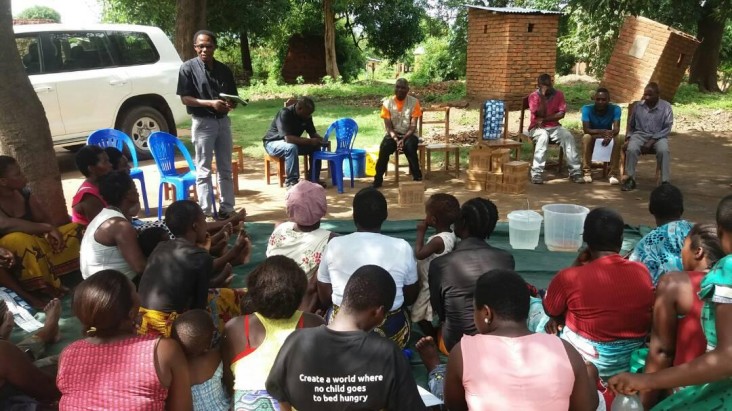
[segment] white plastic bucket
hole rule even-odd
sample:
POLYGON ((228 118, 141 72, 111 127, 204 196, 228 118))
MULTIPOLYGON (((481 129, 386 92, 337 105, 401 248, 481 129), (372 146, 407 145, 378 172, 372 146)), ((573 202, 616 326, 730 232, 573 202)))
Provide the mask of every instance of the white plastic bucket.
POLYGON ((513 249, 535 249, 538 244, 543 217, 538 213, 532 210, 518 210, 512 211, 508 214, 509 226, 509 241, 513 249))
POLYGON ((551 251, 557 251, 572 252, 577 251, 582 244, 582 237, 584 222, 585 218, 589 212, 588 208, 582 206, 570 204, 549 204, 542 207, 545 219, 544 224, 544 238, 547 248, 551 251))

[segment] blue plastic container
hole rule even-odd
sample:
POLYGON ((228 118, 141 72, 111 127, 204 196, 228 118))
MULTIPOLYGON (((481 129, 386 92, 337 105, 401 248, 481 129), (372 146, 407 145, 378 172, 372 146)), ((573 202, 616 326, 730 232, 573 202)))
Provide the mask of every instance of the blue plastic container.
MULTIPOLYGON (((366 150, 362 149, 357 149, 355 148, 351 150, 351 155, 354 173, 355 174, 354 178, 358 178, 365 177, 366 150)), ((343 161, 343 173, 344 177, 351 177, 350 169, 348 161, 343 161)))

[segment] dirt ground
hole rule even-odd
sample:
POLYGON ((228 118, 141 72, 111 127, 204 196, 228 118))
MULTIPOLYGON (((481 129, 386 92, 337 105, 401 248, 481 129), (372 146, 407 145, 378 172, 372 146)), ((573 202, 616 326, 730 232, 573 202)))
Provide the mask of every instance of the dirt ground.
MULTIPOLYGON (((655 184, 655 157, 644 156, 639 165, 637 175, 638 188, 631 192, 622 192, 618 186, 611 186, 605 181, 600 181, 601 169, 595 171, 595 183, 582 185, 571 183, 567 178, 566 168, 558 177, 556 167, 545 172, 545 185, 530 185, 525 195, 495 194, 466 190, 463 181, 441 171, 431 173, 425 181, 426 190, 425 197, 438 192, 447 192, 456 196, 461 202, 477 196, 488 197, 497 204, 502 221, 511 210, 529 208, 540 211, 543 205, 553 203, 572 203, 589 207, 608 206, 620 212, 628 224, 654 225, 647 209, 649 195, 655 184)), ((685 217, 690 220, 712 222, 717 202, 722 197, 732 192, 732 176, 727 162, 732 158, 732 132, 711 132, 689 129, 673 133, 670 139, 672 158, 672 182, 681 189, 685 197, 685 217)), ((278 186, 275 176, 269 186, 264 180, 262 159, 245 158, 243 171, 239 173, 240 193, 237 197, 237 207, 246 207, 250 221, 263 222, 286 220, 284 208, 285 189, 278 186)), ((371 178, 356 179, 354 189, 345 184, 345 193, 339 194, 330 184, 327 190, 329 210, 326 219, 350 219, 352 198, 356 191, 371 184, 371 178)), ((382 190, 389 204, 389 219, 394 220, 423 218, 424 211, 421 205, 398 206, 398 189, 393 180, 391 165, 382 190)), ((57 152, 67 205, 83 179, 75 168, 72 154, 60 148, 57 152)), ((141 164, 144 171, 152 219, 157 215, 158 173, 152 160, 141 164)), ((401 181, 410 181, 403 166, 401 181)))

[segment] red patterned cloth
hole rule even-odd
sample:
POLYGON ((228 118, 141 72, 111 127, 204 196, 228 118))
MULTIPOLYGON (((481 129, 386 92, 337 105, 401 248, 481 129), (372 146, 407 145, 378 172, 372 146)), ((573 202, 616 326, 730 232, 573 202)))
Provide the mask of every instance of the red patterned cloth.
POLYGON ((160 382, 154 365, 155 349, 159 337, 147 336, 135 336, 124 340, 106 344, 93 344, 83 340, 76 341, 64 349, 60 357, 57 378, 57 385, 62 394, 59 406, 60 411, 77 410, 128 410, 151 411, 164 410, 168 391, 160 382))

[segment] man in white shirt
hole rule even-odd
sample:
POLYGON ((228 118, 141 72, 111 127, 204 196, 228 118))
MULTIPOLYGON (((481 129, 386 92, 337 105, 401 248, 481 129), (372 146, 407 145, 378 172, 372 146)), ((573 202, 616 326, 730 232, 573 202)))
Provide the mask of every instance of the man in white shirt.
POLYGON ((361 266, 373 264, 384 268, 393 278, 397 286, 396 297, 384 323, 374 331, 394 340, 402 349, 409 339, 410 322, 404 308, 414 303, 419 291, 416 263, 412 249, 407 241, 380 234, 381 227, 388 215, 386 198, 375 188, 365 188, 357 193, 353 201, 353 218, 358 231, 348 235, 333 238, 328 244, 321 260, 317 277, 319 298, 326 307, 332 305, 325 320, 329 322, 337 313, 342 300, 345 286, 352 274, 361 266))

